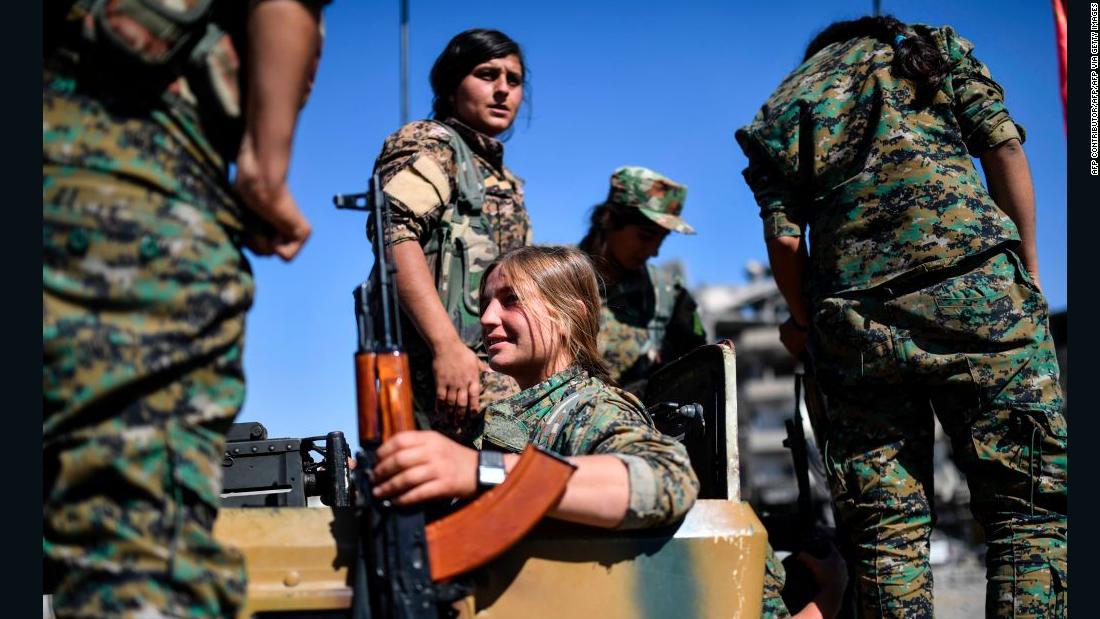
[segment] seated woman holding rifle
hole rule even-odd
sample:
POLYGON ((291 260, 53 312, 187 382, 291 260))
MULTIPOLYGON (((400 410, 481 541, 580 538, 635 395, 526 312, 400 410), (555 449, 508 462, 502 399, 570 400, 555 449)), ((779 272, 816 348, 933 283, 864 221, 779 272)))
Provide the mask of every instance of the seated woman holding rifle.
POLYGON ((684 446, 656 430, 639 399, 607 383, 607 372, 597 348, 599 298, 597 281, 590 259, 580 250, 563 247, 522 247, 500 257, 487 268, 481 287, 481 326, 491 368, 516 379, 523 391, 488 406, 475 443, 482 451, 467 448, 434 431, 402 432, 380 446, 374 474, 375 495, 405 505, 438 498, 470 498, 487 484, 478 475, 499 462, 503 468, 498 483, 516 463, 528 442, 567 457, 577 467, 560 501, 548 514, 554 518, 606 528, 640 528, 668 524, 681 518, 694 503, 699 487, 684 446))

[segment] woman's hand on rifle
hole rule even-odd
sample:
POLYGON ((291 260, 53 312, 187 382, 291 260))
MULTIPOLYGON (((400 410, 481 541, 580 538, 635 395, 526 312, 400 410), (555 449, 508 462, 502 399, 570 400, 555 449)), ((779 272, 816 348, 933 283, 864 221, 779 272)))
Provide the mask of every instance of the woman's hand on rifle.
POLYGON ((374 496, 378 498, 388 498, 398 505, 409 505, 428 500, 443 498, 471 498, 477 491, 478 452, 463 446, 434 431, 408 431, 397 433, 383 443, 377 452, 378 462, 373 471, 374 496))

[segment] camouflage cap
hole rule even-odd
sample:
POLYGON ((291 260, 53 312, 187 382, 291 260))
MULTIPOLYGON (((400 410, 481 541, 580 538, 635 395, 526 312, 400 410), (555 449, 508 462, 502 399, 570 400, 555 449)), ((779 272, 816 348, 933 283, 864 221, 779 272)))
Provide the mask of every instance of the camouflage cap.
POLYGON ((611 177, 611 187, 607 201, 624 207, 637 208, 647 217, 668 230, 694 235, 695 230, 680 217, 686 197, 686 187, 652 170, 636 166, 624 166, 615 170, 611 177))

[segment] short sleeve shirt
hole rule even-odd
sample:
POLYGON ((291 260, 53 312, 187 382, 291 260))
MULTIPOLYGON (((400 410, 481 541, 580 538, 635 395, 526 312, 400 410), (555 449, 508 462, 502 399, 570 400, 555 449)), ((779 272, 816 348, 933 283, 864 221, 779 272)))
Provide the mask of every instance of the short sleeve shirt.
MULTIPOLYGON (((387 246, 414 239, 424 245, 442 217, 444 208, 457 193, 455 158, 451 134, 436 121, 424 120, 409 123, 387 138, 375 163, 375 171, 379 174, 383 189, 391 202, 391 222, 385 233, 387 246)), ((531 236, 530 219, 524 206, 523 182, 503 165, 503 144, 497 140, 480 133, 453 119, 447 119, 446 123, 456 130, 473 152, 485 186, 485 200, 481 209, 500 253, 529 244, 531 236)))
POLYGON ((1024 133, 1007 113, 1002 89, 972 52, 972 44, 947 27, 937 29, 915 24, 911 36, 929 36, 950 65, 948 75, 929 103, 920 100, 913 82, 892 76, 893 47, 871 38, 859 38, 828 45, 792 72, 780 85, 749 124, 735 134, 750 163, 743 173, 759 205, 766 239, 784 236, 801 236, 808 226, 812 261, 811 290, 814 297, 874 287, 905 273, 946 268, 962 259, 1020 239, 1014 223, 993 203, 971 158, 1013 137, 1023 141, 1024 133))

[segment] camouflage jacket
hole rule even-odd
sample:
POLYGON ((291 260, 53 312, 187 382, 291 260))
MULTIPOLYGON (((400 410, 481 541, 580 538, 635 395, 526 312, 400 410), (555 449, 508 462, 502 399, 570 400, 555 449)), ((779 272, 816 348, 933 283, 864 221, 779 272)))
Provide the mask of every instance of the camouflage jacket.
POLYGON ((614 284, 602 288, 599 349, 608 367, 611 378, 625 389, 640 396, 644 390, 645 380, 662 365, 673 360, 706 342, 706 335, 696 309, 696 303, 679 278, 648 263, 647 268, 626 274, 614 284))
MULTIPOLYGON (((519 388, 510 377, 489 370, 481 336, 477 292, 481 273, 498 254, 530 243, 531 229, 528 214, 524 207, 522 181, 503 166, 503 144, 450 118, 445 124, 459 135, 472 153, 482 187, 480 215, 467 218, 470 225, 455 224, 453 214, 466 212, 461 193, 452 132, 436 121, 424 120, 407 124, 386 139, 374 167, 391 205, 391 218, 386 233, 386 245, 416 240, 423 249, 443 304, 461 338, 483 361, 481 406, 516 393, 519 388), (452 253, 440 251, 445 235, 460 238, 463 255, 460 262, 452 253), (455 264, 462 266, 463 272, 455 274, 455 264)), ((410 321, 406 318, 402 323, 404 341, 409 355, 418 410, 432 418, 431 427, 448 432, 447 420, 432 414, 435 391, 431 368, 431 351, 410 321)))
POLYGON ((422 247, 442 301, 462 339, 472 348, 480 349, 481 331, 477 319, 480 275, 496 256, 508 250, 528 244, 531 236, 530 222, 523 201, 522 182, 503 166, 503 147, 500 142, 473 130, 456 120, 450 118, 445 124, 433 121, 419 121, 408 124, 386 139, 375 166, 391 204, 391 218, 386 234, 387 246, 415 239, 422 247), (480 189, 474 187, 475 197, 459 180, 458 163, 460 150, 472 154, 480 189), (457 135, 468 149, 456 149, 452 142, 457 135))
POLYGON ((945 268, 961 260, 1019 239, 1015 225, 991 199, 971 158, 1009 139, 1025 137, 1003 106, 1003 89, 991 78, 987 68, 971 54, 973 45, 948 27, 938 29, 915 25, 915 33, 930 36, 951 66, 947 77, 928 105, 917 105, 914 83, 891 75, 894 47, 864 37, 829 45, 793 71, 764 104, 751 123, 735 134, 750 163, 743 173, 760 208, 766 239, 782 236, 800 236, 809 225, 812 262, 810 277, 810 298, 875 287, 902 275, 945 268), (800 153, 799 144, 812 145, 813 153, 800 153), (813 134, 800 139, 800 132, 812 129, 813 134))
POLYGON ((529 442, 564 456, 609 454, 621 459, 628 469, 630 488, 628 512, 620 528, 639 528, 667 524, 683 516, 695 501, 699 486, 684 446, 659 432, 637 398, 595 378, 579 367, 573 366, 510 398, 494 403, 487 408, 480 434, 473 443, 479 448, 497 448, 518 454, 529 442))
MULTIPOLYGON (((455 152, 450 143, 451 135, 436 121, 423 120, 409 123, 387 138, 375 163, 375 171, 380 174, 383 187, 391 203, 391 224, 385 233, 388 246, 411 239, 426 245, 433 229, 438 226, 444 209, 458 191, 455 164, 455 152)), ((503 144, 468 127, 456 119, 447 119, 446 123, 461 135, 474 154, 480 170, 485 191, 485 200, 482 208, 493 244, 501 252, 529 244, 531 236, 530 220, 524 205, 522 181, 503 165, 503 144)))

